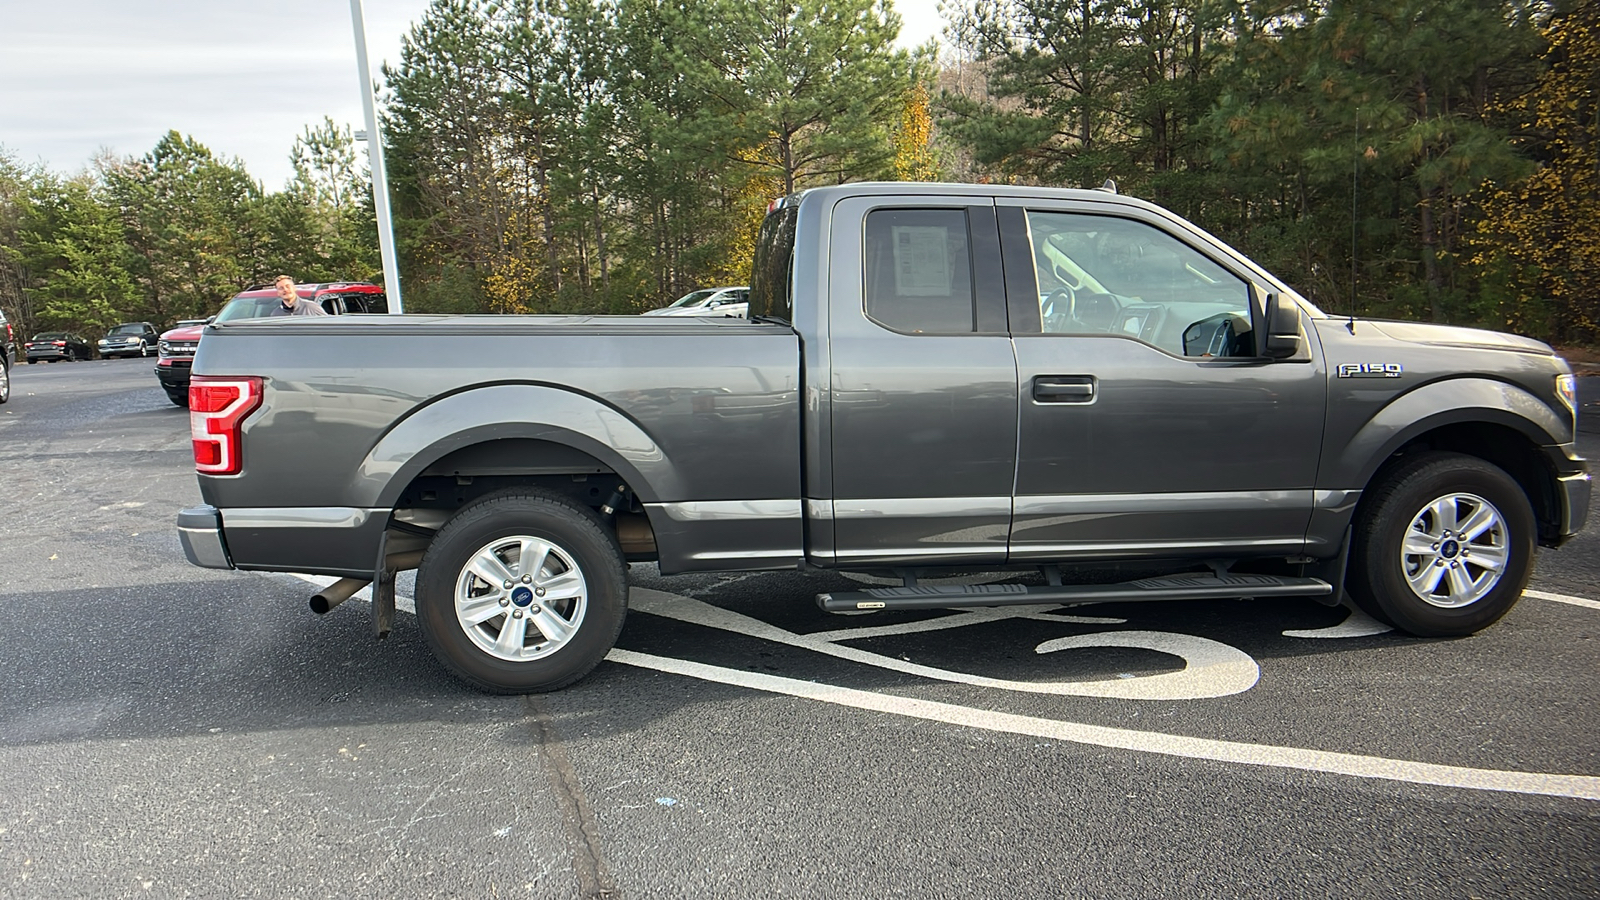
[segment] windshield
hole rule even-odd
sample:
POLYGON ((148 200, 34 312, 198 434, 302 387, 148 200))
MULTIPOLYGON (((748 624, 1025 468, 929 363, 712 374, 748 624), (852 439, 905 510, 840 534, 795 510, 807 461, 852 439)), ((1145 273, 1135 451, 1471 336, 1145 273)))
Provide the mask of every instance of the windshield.
POLYGON ((264 297, 237 297, 231 300, 216 317, 216 321, 230 321, 251 318, 266 317, 272 313, 272 307, 276 305, 281 306, 281 301, 274 295, 264 297))
POLYGON ((109 333, 112 335, 138 335, 143 333, 143 326, 130 324, 117 326, 109 333))
POLYGON ((710 299, 718 291, 712 290, 699 290, 686 295, 668 306, 667 309, 686 308, 700 305, 710 299))

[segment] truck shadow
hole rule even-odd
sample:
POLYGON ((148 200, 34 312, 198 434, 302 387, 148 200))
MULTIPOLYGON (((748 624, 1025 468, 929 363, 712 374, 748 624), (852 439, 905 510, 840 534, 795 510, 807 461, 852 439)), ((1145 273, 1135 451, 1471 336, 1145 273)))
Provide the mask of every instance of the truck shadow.
MULTIPOLYGON (((0 625, 10 637, 7 663, 0 671, 0 747, 381 723, 516 723, 531 714, 527 699, 484 694, 455 680, 434 661, 411 614, 401 611, 387 641, 373 639, 368 605, 352 601, 318 618, 293 585, 251 576, 198 583, 173 582, 92 592, 70 591, 11 594, 0 607, 0 625)), ((1184 670, 1183 659, 1139 646, 1096 646, 1041 655, 1035 647, 1064 636, 1129 631, 1180 633, 1230 645, 1259 662, 1264 672, 1311 673, 1275 685, 1276 700, 1322 687, 1317 669, 1350 671, 1371 652, 1409 651, 1420 665, 1443 655, 1457 671, 1503 643, 1490 638, 1450 642, 1426 641, 1390 633, 1334 641, 1284 637, 1284 630, 1324 628, 1341 622, 1346 611, 1303 602, 1120 604, 1064 610, 1065 614, 1127 619, 1116 625, 1036 618, 1000 619, 956 628, 850 637, 839 630, 933 621, 949 612, 844 617, 824 615, 810 601, 822 580, 789 575, 755 577, 701 594, 710 604, 802 637, 832 630, 834 642, 884 657, 994 679, 1053 681, 1136 679, 1184 670), (1327 664, 1283 666, 1281 660, 1316 657, 1327 664)), ((1143 700, 1032 696, 948 682, 635 609, 617 646, 635 652, 870 691, 937 690, 968 702, 1047 704, 1065 714, 1148 707, 1143 700)), ((746 693, 744 688, 711 684, 609 662, 575 686, 547 697, 559 727, 596 735, 634 732, 692 706, 746 693)), ((1214 712, 1216 699, 1179 705, 1214 712)), ((1246 698, 1263 692, 1247 686, 1246 698)))

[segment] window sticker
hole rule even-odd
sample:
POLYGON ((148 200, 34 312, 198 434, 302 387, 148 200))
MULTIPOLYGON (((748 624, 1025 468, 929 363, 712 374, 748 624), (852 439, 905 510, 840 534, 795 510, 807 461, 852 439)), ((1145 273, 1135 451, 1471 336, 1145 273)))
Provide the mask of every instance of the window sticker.
POLYGON ((948 296, 951 292, 951 276, 948 255, 948 228, 943 226, 923 226, 891 225, 892 236, 896 294, 903 297, 948 296))

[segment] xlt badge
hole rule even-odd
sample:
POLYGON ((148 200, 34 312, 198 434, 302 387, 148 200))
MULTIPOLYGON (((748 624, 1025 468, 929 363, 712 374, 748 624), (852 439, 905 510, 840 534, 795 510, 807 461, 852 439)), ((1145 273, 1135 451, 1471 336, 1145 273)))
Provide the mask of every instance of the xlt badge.
POLYGON ((1342 363, 1337 366, 1337 378, 1400 378, 1403 372, 1403 365, 1396 363, 1342 363))

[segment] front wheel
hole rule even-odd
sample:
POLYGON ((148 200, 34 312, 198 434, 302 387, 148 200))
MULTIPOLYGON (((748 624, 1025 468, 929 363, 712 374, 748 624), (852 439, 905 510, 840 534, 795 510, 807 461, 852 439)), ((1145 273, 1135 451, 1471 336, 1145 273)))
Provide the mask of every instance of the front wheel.
POLYGON ((1516 603, 1531 577, 1537 526, 1532 507, 1522 488, 1503 470, 1483 460, 1456 453, 1426 453, 1404 463, 1388 474, 1358 512, 1348 580, 1349 592, 1363 611, 1413 634, 1430 638, 1473 634, 1503 617, 1516 603))
POLYGON ((590 672, 612 648, 624 622, 627 595, 626 564, 616 541, 589 509, 558 495, 530 489, 517 489, 486 496, 462 508, 436 535, 419 566, 416 587, 417 616, 422 631, 436 657, 452 674, 480 689, 497 693, 529 693, 555 690, 574 683, 590 672))

